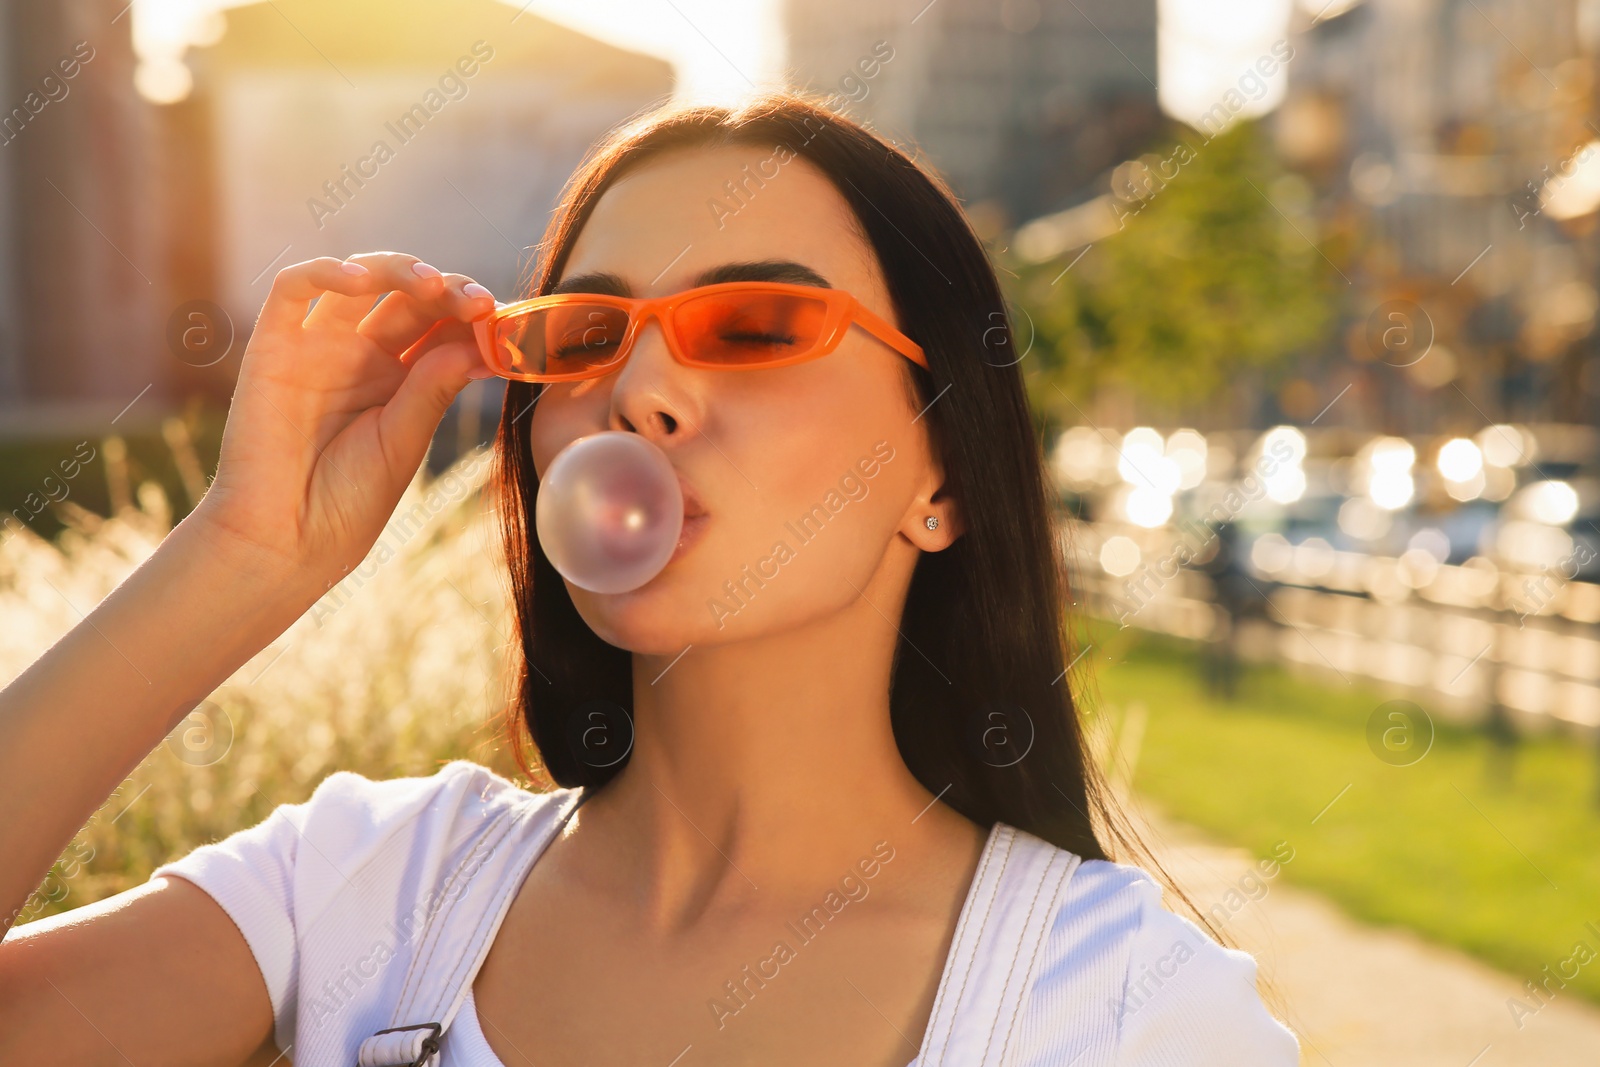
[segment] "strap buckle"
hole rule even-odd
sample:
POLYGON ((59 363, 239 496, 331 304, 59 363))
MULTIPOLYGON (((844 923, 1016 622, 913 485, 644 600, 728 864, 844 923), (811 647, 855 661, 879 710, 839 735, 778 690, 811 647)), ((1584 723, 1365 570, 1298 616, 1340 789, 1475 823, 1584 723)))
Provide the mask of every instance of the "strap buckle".
POLYGON ((383 1034, 414 1030, 431 1030, 430 1034, 423 1039, 416 1059, 402 1063, 386 1064, 382 1067, 426 1067, 438 1050, 443 1027, 438 1021, 427 1023, 393 1027, 375 1031, 373 1037, 383 1034))

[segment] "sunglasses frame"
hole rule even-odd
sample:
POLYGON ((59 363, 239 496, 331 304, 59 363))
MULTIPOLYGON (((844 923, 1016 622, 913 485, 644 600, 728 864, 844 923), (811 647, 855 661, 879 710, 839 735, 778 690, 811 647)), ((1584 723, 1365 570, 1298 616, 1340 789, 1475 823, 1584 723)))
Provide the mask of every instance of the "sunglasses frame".
MULTIPOLYGON (((922 348, 887 321, 866 308, 857 298, 845 290, 774 282, 727 282, 693 288, 659 298, 629 298, 603 294, 569 293, 540 296, 502 306, 471 324, 483 362, 498 376, 509 380, 544 383, 585 380, 605 376, 624 365, 645 323, 654 318, 660 323, 670 354, 681 365, 703 369, 728 370, 754 370, 790 365, 826 356, 839 345, 853 322, 923 369, 929 368, 922 348), (768 293, 808 298, 823 303, 825 316, 818 343, 807 351, 760 363, 700 362, 681 345, 676 333, 674 316, 677 308, 689 301, 721 293, 768 293), (561 374, 503 371, 493 355, 500 326, 542 310, 575 304, 596 305, 626 311, 629 320, 614 360, 585 371, 561 374)), ((440 320, 400 357, 403 362, 451 320, 440 320)))

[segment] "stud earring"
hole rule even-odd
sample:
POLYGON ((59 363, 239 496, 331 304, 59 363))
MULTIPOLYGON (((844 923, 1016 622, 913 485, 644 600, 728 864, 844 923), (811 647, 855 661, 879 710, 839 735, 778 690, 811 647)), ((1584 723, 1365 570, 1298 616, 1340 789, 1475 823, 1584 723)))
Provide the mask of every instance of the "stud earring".
POLYGON ((936 530, 939 524, 939 519, 935 516, 930 516, 926 518, 925 523, 926 528, 931 531, 936 530))

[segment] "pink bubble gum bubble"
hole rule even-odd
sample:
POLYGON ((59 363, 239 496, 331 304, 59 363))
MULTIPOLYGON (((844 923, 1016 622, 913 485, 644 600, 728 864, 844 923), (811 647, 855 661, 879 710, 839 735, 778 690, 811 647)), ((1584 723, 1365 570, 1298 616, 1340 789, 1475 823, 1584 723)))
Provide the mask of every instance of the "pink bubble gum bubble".
POLYGON ((536 503, 536 531, 540 543, 555 569, 575 586, 597 593, 621 593, 641 587, 658 574, 672 556, 681 532, 684 506, 677 474, 662 450, 636 433, 604 431, 575 439, 555 456, 541 478, 536 503))

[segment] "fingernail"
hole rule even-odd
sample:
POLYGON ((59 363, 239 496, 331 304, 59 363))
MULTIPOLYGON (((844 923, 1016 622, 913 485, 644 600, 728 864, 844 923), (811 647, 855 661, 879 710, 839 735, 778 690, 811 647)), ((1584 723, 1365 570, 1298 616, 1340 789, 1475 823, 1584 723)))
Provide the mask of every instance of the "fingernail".
POLYGON ((480 380, 489 377, 494 376, 495 372, 485 365, 481 364, 468 372, 468 378, 472 380, 480 380))
POLYGON ((441 272, 436 268, 426 263, 418 261, 412 265, 412 269, 415 274, 424 278, 431 278, 441 276, 441 272))
POLYGON ((474 282, 470 282, 463 286, 462 291, 464 295, 470 298, 479 298, 486 297, 493 298, 493 293, 481 284, 474 282))
POLYGON ((369 273, 368 269, 359 263, 350 262, 346 261, 341 264, 342 271, 348 274, 355 275, 364 275, 369 273))

